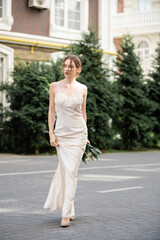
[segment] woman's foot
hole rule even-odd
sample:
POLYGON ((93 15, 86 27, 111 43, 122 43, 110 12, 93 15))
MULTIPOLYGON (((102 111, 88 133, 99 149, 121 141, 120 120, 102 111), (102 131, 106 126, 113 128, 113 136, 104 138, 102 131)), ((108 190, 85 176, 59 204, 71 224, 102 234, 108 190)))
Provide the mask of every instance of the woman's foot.
POLYGON ((73 216, 71 216, 70 219, 71 221, 75 220, 75 215, 73 216))
POLYGON ((70 219, 66 217, 63 217, 61 221, 61 227, 66 227, 70 226, 70 219))

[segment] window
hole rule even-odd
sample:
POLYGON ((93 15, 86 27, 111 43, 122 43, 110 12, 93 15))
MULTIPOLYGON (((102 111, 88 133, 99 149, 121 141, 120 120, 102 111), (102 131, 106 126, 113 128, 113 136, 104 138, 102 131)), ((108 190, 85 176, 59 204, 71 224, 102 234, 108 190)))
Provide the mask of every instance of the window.
POLYGON ((3 2, 4 1, 0 0, 0 18, 3 18, 3 2))
MULTIPOLYGON (((3 82, 7 81, 12 82, 12 78, 10 74, 9 73, 13 71, 14 54, 14 53, 13 49, 2 44, 0 44, 0 83, 3 82)), ((7 106, 7 101, 6 97, 5 92, 0 92, 0 104, 4 105, 2 106, 7 106)))
POLYGON ((56 39, 57 41, 57 37, 61 42, 65 42, 71 40, 75 40, 80 38, 81 32, 86 31, 87 31, 88 27, 88 23, 89 5, 89 0, 54 0, 52 1, 51 2, 50 23, 50 36, 56 39))
POLYGON ((151 0, 139 0, 139 11, 146 11, 151 10, 151 0))
POLYGON ((139 45, 138 46, 138 55, 140 58, 141 59, 149 58, 149 46, 147 42, 145 41, 141 41, 139 45))
POLYGON ((72 0, 68 1, 70 2, 70 7, 68 11, 68 28, 71 29, 80 30, 80 2, 72 0))
POLYGON ((80 30, 80 1, 76 0, 55 0, 55 20, 54 18, 55 24, 56 26, 63 27, 70 29, 76 30, 80 30))
POLYGON ((150 52, 149 45, 147 41, 144 40, 140 42, 138 46, 137 52, 139 57, 140 57, 141 62, 141 66, 144 72, 144 74, 146 74, 147 75, 151 66, 150 52))
POLYGON ((10 31, 13 23, 12 10, 12 0, 0 0, 0 30, 5 30, 10 31))
POLYGON ((63 28, 64 24, 64 0, 55 0, 55 24, 58 26, 62 26, 63 28))
MULTIPOLYGON (((4 67, 3 68, 4 63, 4 59, 0 53, 0 81, 3 81, 3 77, 4 79, 3 75, 3 71, 4 67)), ((3 104, 3 94, 4 93, 0 92, 0 104, 3 104)))

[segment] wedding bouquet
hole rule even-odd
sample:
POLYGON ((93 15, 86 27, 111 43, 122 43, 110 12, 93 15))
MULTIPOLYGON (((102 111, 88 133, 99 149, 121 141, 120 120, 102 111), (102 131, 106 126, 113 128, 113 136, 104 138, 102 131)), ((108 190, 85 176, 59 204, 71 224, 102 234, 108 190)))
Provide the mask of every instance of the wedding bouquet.
POLYGON ((86 160, 96 160, 94 159, 98 160, 98 155, 100 155, 102 153, 98 148, 93 146, 89 144, 87 144, 86 147, 85 151, 82 158, 82 161, 86 163, 86 160))

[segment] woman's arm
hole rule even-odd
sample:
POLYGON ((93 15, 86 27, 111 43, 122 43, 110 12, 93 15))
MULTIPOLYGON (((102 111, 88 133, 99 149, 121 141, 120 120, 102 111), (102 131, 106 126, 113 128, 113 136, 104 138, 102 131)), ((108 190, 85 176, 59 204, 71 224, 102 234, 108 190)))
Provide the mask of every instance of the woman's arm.
POLYGON ((50 84, 49 97, 49 105, 48 118, 49 134, 50 138, 50 142, 51 146, 55 146, 58 145, 58 142, 54 134, 54 130, 55 116, 55 104, 54 100, 55 96, 56 83, 54 82, 50 84))
POLYGON ((83 94, 83 98, 82 109, 82 114, 85 121, 87 124, 87 119, 86 110, 86 106, 87 92, 87 88, 88 87, 84 86, 83 94))
MULTIPOLYGON (((86 107, 87 92, 87 88, 85 85, 84 90, 83 98, 82 109, 82 114, 85 121, 87 123, 86 107)), ((87 140, 87 144, 90 144, 90 142, 91 141, 87 140)))

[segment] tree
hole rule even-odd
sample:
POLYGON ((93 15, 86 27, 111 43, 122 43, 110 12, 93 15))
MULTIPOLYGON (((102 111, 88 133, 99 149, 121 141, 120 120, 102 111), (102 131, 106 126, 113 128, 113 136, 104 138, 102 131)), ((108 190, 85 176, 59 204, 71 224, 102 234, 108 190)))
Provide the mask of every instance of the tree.
POLYGON ((49 85, 50 82, 54 81, 55 77, 53 70, 51 65, 41 64, 37 62, 27 63, 18 62, 18 64, 14 66, 13 79, 13 84, 4 84, 0 87, 6 91, 9 108, 5 110, 5 120, 3 124, 3 128, 2 133, 5 138, 1 143, 1 147, 3 151, 28 154, 29 153, 39 153, 40 149, 45 149, 50 146, 47 137, 46 139, 47 125, 48 125, 47 118, 48 113, 49 85))
POLYGON ((112 85, 109 81, 109 73, 108 69, 104 64, 102 59, 103 55, 102 51, 99 44, 98 40, 95 36, 95 34, 90 28, 88 33, 82 33, 82 39, 70 45, 68 49, 65 50, 65 54, 75 54, 81 59, 82 63, 82 71, 78 79, 78 81, 84 84, 88 87, 87 108, 87 122, 89 138, 92 144, 102 149, 110 148, 112 144, 112 137, 113 133, 110 124, 109 125, 111 118, 109 113, 113 110, 113 106, 114 100, 112 94, 112 85))
MULTIPOLYGON (((20 62, 15 65, 12 84, 3 84, 2 89, 6 91, 8 101, 10 105, 5 111, 2 134, 0 146, 3 151, 28 154, 31 153, 37 153, 51 149, 48 139, 48 111, 49 89, 49 84, 52 82, 61 80, 63 78, 62 69, 62 59, 60 59, 55 63, 45 64, 41 64, 37 62, 25 63, 20 62)), ((109 73, 108 69, 104 64, 102 58, 103 54, 94 32, 89 29, 89 33, 84 33, 81 40, 69 46, 64 53, 68 54, 71 53, 79 56, 82 61, 82 72, 78 80, 88 86, 87 110, 88 122, 87 124, 88 128, 89 138, 92 144, 102 149, 110 148, 112 145, 112 137, 113 133, 110 122, 111 122, 111 112, 113 112, 114 106, 114 97, 112 94, 112 84, 108 81, 109 77, 109 73)))
POLYGON ((155 124, 153 130, 155 142, 155 144, 158 144, 160 140, 160 42, 159 42, 155 51, 156 51, 155 60, 154 58, 153 67, 153 71, 148 75, 152 78, 149 80, 148 79, 148 84, 149 92, 148 96, 154 103, 152 115, 155 119, 155 124))
POLYGON ((143 73, 141 68, 139 59, 136 55, 134 51, 134 45, 132 39, 130 35, 127 35, 122 38, 121 50, 118 51, 117 58, 115 64, 117 69, 114 73, 115 77, 115 83, 114 83, 117 94, 117 108, 113 117, 113 125, 114 127, 120 135, 125 149, 132 149, 140 147, 146 147, 151 146, 151 136, 153 123, 152 122, 152 118, 149 117, 149 113, 151 105, 152 105, 151 101, 147 98, 146 87, 143 81, 143 73))

